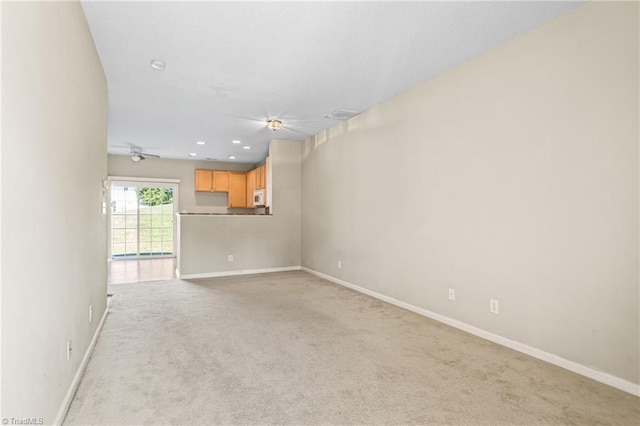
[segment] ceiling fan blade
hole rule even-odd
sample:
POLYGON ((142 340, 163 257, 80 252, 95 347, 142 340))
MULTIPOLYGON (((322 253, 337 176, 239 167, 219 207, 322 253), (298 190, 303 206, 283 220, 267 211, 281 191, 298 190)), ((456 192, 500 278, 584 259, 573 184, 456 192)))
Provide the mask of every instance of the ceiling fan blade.
POLYGON ((304 134, 308 134, 308 132, 304 132, 304 128, 295 128, 300 126, 291 126, 283 125, 281 129, 295 133, 304 134))
POLYGON ((313 134, 320 132, 322 129, 322 127, 316 126, 301 125, 295 124, 287 124, 289 125, 284 125, 281 127, 292 130, 296 130, 302 132, 313 134))
POLYGON ((290 125, 298 125, 302 124, 310 126, 314 126, 314 124, 318 126, 322 126, 327 123, 328 120, 323 118, 318 118, 320 119, 287 119, 282 121, 285 122, 290 125))
MULTIPOLYGON (((120 145, 112 144, 107 144, 112 147, 123 148, 128 148, 132 150, 142 150, 141 146, 127 141, 120 141, 124 144, 120 145)), ((157 147, 145 147, 148 149, 152 149, 157 147)))
POLYGON ((160 149, 160 147, 154 146, 145 146, 144 148, 140 146, 132 144, 128 142, 124 142, 128 145, 107 144, 107 148, 125 149, 129 150, 132 153, 136 152, 140 152, 144 149, 160 149))
POLYGON ((229 116, 230 118, 240 120, 245 120, 252 121, 260 123, 266 123, 266 120, 261 118, 252 117, 246 116, 229 116))
POLYGON ((262 133, 263 134, 267 132, 268 130, 265 125, 254 129, 250 132, 246 132, 245 139, 247 140, 251 140, 255 137, 256 137, 262 133))
POLYGON ((147 152, 141 152, 142 155, 149 157, 160 158, 160 156, 155 154, 145 153, 147 152))

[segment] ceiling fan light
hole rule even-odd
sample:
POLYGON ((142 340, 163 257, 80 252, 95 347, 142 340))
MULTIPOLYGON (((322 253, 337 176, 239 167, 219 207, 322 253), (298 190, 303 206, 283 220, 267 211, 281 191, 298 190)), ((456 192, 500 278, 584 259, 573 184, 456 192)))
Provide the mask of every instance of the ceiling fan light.
POLYGON ((142 158, 142 156, 141 155, 136 153, 131 156, 131 160, 135 162, 139 162, 142 158))
POLYGON ((267 123, 268 128, 274 131, 278 130, 282 127, 282 123, 280 120, 272 119, 270 120, 268 120, 267 123))

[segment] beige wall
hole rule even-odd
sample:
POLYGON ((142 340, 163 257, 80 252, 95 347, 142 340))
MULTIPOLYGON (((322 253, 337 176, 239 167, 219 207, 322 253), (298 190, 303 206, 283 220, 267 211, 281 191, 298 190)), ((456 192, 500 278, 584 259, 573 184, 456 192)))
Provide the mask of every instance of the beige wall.
POLYGON ((106 175, 106 81, 81 6, 78 2, 25 3, 2 2, 2 151, 1 176, 2 186, 2 417, 42 417, 47 425, 53 422, 106 307, 106 221, 102 213, 102 182, 106 175), (66 343, 71 338, 73 350, 71 361, 66 360, 66 343), (93 321, 89 323, 89 305, 93 305, 93 321))
POLYGON ((304 142, 302 172, 302 265, 371 290, 548 352, 636 384, 639 380, 639 210, 638 3, 590 3, 379 105, 304 142), (500 315, 489 313, 489 298, 500 300, 500 315), (449 302, 446 289, 455 288, 458 301, 449 302))
POLYGON ((108 155, 108 175, 113 176, 180 179, 179 202, 179 210, 194 213, 227 213, 227 193, 216 193, 194 192, 194 183, 195 169, 208 169, 242 171, 250 170, 255 166, 251 164, 210 161, 198 161, 150 158, 139 162, 132 162, 129 156, 108 155))
POLYGON ((178 267, 182 276, 244 270, 290 267, 300 265, 301 240, 300 225, 300 143, 281 140, 271 140, 269 151, 271 165, 273 196, 273 216, 180 216, 180 239, 178 267), (228 262, 228 254, 234 255, 234 262, 228 262))

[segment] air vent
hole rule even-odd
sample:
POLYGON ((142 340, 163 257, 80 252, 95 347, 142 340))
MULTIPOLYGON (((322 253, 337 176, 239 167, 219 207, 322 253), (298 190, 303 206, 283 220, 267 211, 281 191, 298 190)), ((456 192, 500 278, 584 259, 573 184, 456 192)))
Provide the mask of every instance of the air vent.
POLYGON ((337 120, 346 120, 358 114, 358 112, 346 110, 338 109, 324 115, 325 119, 326 118, 337 120))

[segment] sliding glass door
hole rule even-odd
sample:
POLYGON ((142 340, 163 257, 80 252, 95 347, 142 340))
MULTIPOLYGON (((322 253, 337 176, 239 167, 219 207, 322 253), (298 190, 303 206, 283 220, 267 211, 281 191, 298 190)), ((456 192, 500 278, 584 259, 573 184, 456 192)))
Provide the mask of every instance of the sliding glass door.
POLYGON ((130 258, 172 256, 175 254, 174 219, 177 207, 175 198, 177 194, 177 185, 146 182, 134 182, 112 181, 110 195, 110 226, 109 233, 111 258, 130 258))

